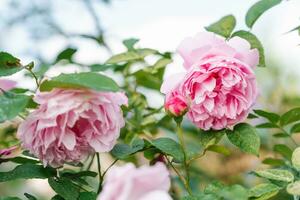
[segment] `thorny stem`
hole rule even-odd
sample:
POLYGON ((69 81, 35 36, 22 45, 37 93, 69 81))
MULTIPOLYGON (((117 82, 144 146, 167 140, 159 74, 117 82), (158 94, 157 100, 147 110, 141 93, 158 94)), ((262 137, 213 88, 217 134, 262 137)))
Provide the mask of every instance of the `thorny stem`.
POLYGON ((110 166, 106 169, 102 175, 102 177, 104 177, 109 169, 119 160, 117 159, 113 161, 110 166))

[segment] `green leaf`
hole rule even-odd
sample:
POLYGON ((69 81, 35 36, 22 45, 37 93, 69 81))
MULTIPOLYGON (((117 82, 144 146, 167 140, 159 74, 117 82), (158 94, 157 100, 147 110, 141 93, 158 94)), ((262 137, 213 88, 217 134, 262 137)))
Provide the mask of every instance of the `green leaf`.
POLYGON ((9 158, 1 159, 0 157, 0 164, 4 162, 12 162, 20 164, 24 164, 27 163, 31 164, 35 164, 39 163, 39 160, 35 160, 30 158, 22 157, 12 157, 14 158, 9 158))
POLYGON ((25 164, 23 165, 18 165, 17 167, 10 171, 6 172, 0 172, 0 182, 4 182, 13 180, 18 179, 35 179, 33 178, 42 179, 48 178, 54 176, 55 176, 56 173, 55 169, 47 167, 45 169, 44 167, 40 165, 29 164, 25 164))
POLYGON ((258 115, 267 119, 271 122, 273 123, 277 123, 279 121, 280 117, 278 114, 270 112, 268 112, 261 110, 254 110, 254 112, 258 115))
POLYGON ((110 78, 101 74, 90 72, 84 72, 82 73, 66 74, 62 74, 49 80, 43 81, 43 82, 40 86, 40 91, 49 91, 53 89, 54 88, 72 88, 79 89, 84 88, 91 89, 99 91, 110 91, 115 92, 119 90, 118 85, 110 78))
POLYGON ((260 200, 267 199, 274 196, 279 192, 281 188, 274 184, 270 183, 264 183, 257 185, 249 190, 249 197, 255 197, 256 199, 259 198, 260 200), (267 196, 268 198, 266 198, 267 196))
POLYGON ((77 51, 77 49, 70 47, 69 47, 65 49, 59 53, 56 59, 55 63, 56 63, 62 60, 66 60, 70 62, 72 62, 73 57, 74 55, 77 51))
POLYGON ((66 200, 73 200, 78 199, 79 195, 79 188, 75 185, 69 180, 65 178, 53 178, 53 177, 48 179, 48 182, 51 187, 55 192, 66 200))
POLYGON ((222 138, 225 133, 225 131, 223 130, 218 131, 212 130, 206 131, 200 130, 198 135, 197 133, 197 137, 198 136, 202 147, 205 149, 211 145, 217 144, 222 138))
POLYGON ((183 154, 182 150, 180 146, 177 142, 172 139, 168 138, 159 138, 155 140, 154 140, 151 142, 153 146, 154 146, 161 151, 166 154, 171 156, 178 161, 183 161, 183 154))
POLYGON ((16 197, 0 197, 0 200, 22 200, 20 198, 16 197))
POLYGON ((134 51, 130 51, 123 53, 112 56, 111 58, 106 61, 106 64, 117 64, 117 63, 133 61, 140 60, 149 55, 157 53, 157 51, 152 49, 145 48, 143 49, 138 49, 134 51))
POLYGON ((6 120, 10 120, 14 118, 21 112, 25 109, 31 97, 24 95, 20 94, 16 94, 9 92, 5 92, 1 94, 0 95, 0 123, 6 121, 6 120))
POLYGON ((164 71, 164 68, 160 68, 157 72, 156 74, 153 74, 144 70, 139 70, 133 74, 136 78, 137 85, 143 86, 151 89, 158 90, 160 89, 162 83, 162 79, 164 71))
POLYGON ((240 37, 246 40, 250 43, 251 47, 251 49, 257 49, 259 53, 259 67, 265 67, 265 60, 264 49, 261 43, 257 37, 253 34, 247 31, 240 30, 232 34, 231 38, 236 37, 234 36, 240 37))
POLYGON ((276 144, 278 145, 274 145, 273 150, 275 152, 280 154, 285 158, 289 160, 291 160, 292 156, 292 152, 293 153, 291 149, 287 146, 283 144, 276 144))
POLYGON ((222 18, 218 21, 205 28, 208 31, 213 32, 226 38, 229 38, 231 34, 234 29, 236 24, 236 20, 234 16, 232 15, 228 15, 222 18))
POLYGON ((224 184, 218 181, 213 181, 213 182, 206 186, 205 190, 204 188, 204 193, 209 194, 218 194, 225 186, 224 184))
POLYGON ((234 131, 228 131, 227 134, 228 139, 232 142, 231 143, 238 147, 243 151, 247 153, 258 155, 259 153, 260 143, 260 139, 257 133, 255 128, 248 124, 244 123, 241 123, 236 125, 235 126, 233 130, 234 131))
POLYGON ((247 117, 249 119, 254 119, 258 118, 258 116, 251 113, 249 113, 247 117))
POLYGON ((245 21, 247 26, 250 28, 252 28, 254 24, 261 15, 265 12, 271 8, 275 6, 281 2, 281 0, 260 0, 251 7, 247 12, 245 21))
POLYGON ((126 47, 128 50, 134 50, 134 45, 140 40, 135 38, 129 38, 131 39, 127 39, 123 41, 123 43, 126 47))
POLYGON ((268 123, 264 123, 256 125, 256 128, 277 128, 279 127, 275 124, 267 122, 268 123))
POLYGON ((21 64, 19 59, 15 57, 8 53, 4 52, 0 52, 0 76, 8 76, 13 74, 23 69, 22 65, 21 64))
POLYGON ((300 194, 300 181, 295 181, 294 183, 290 183, 287 187, 287 191, 289 194, 299 196, 300 194))
POLYGON ((294 167, 296 169, 300 171, 300 147, 297 148, 293 151, 291 161, 292 159, 292 164, 294 167))
POLYGON ((283 138, 290 137, 290 135, 286 133, 277 133, 272 136, 278 138, 283 138))
POLYGON ((226 156, 229 156, 231 153, 229 149, 224 146, 218 145, 212 145, 208 147, 207 150, 210 151, 211 151, 222 154, 226 156))
POLYGON ((294 175, 290 172, 288 170, 276 169, 267 169, 265 170, 261 170, 255 171, 255 174, 258 176, 272 180, 279 181, 288 182, 292 182, 294 179, 294 175))
POLYGON ((37 200, 37 198, 30 194, 26 193, 24 193, 24 196, 29 200, 37 200))
POLYGON ((56 195, 52 197, 51 200, 64 200, 64 198, 58 195, 56 195))
POLYGON ((125 159, 129 156, 143 149, 144 147, 144 141, 140 139, 135 139, 132 144, 131 146, 130 146, 126 144, 116 144, 112 150, 111 153, 113 156, 119 159, 125 159))
POLYGON ((93 192, 81 192, 79 195, 79 199, 77 200, 96 200, 97 198, 97 194, 93 192))
POLYGON ((280 120, 280 124, 283 126, 285 126, 286 125, 297 121, 300 120, 300 107, 296 108, 294 108, 288 111, 281 116, 280 120))
POLYGON ((187 196, 180 199, 181 200, 220 200, 216 195, 212 194, 202 194, 199 192, 198 191, 196 196, 187 196))
POLYGON ((165 68, 168 64, 172 63, 172 59, 164 58, 162 58, 158 60, 153 66, 153 67, 155 71, 156 73, 157 71, 157 70, 161 68, 165 68))
POLYGON ((225 200, 248 200, 248 191, 243 187, 239 185, 231 185, 233 186, 228 186, 223 188, 219 193, 218 195, 224 199, 225 200))
POLYGON ((61 176, 64 177, 65 177, 70 179, 80 177, 96 177, 98 174, 96 172, 90 171, 81 171, 79 172, 63 172, 61 176))
POLYGON ((262 163, 265 164, 275 166, 281 166, 285 164, 285 162, 281 159, 269 158, 267 158, 263 160, 262 163))
POLYGON ((291 134, 295 133, 299 133, 300 131, 300 123, 296 123, 298 124, 293 125, 291 129, 290 128, 290 132, 291 134))

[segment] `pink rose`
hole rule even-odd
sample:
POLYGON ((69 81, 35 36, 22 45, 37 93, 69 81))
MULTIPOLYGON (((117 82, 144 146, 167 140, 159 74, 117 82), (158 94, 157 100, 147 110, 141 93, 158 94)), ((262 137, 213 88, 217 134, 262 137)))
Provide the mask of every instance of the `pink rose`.
POLYGON ((43 161, 44 165, 48 164, 54 167, 62 166, 66 162, 78 162, 89 154, 95 152, 108 152, 113 148, 120 133, 120 129, 124 126, 124 121, 120 105, 127 105, 127 98, 123 93, 99 92, 90 90, 60 89, 55 89, 49 92, 38 92, 34 99, 40 105, 38 109, 31 113, 23 123, 19 126, 17 135, 22 140, 22 146, 43 161))
POLYGON ((173 200, 168 193, 168 191, 170 188, 170 180, 169 173, 165 165, 159 162, 152 166, 143 166, 137 169, 133 164, 129 163, 122 167, 115 167, 109 170, 107 174, 103 189, 98 198, 98 200, 173 200))
POLYGON ((16 82, 11 80, 4 79, 0 79, 0 92, 1 94, 1 90, 7 91, 14 88, 16 86, 16 82))
POLYGON ((177 117, 181 116, 185 114, 188 108, 187 109, 187 104, 185 99, 178 91, 174 91, 166 95, 165 110, 171 115, 177 117))
POLYGON ((255 75, 253 69, 258 63, 259 55, 257 49, 250 49, 250 44, 244 39, 237 37, 232 38, 228 41, 212 33, 200 33, 196 37, 185 39, 178 48, 178 50, 184 60, 184 65, 187 71, 165 80, 160 90, 168 96, 172 91, 178 91, 181 96, 185 97, 185 102, 189 102, 188 118, 198 127, 205 130, 211 129, 219 130, 235 124, 244 120, 255 102, 257 95, 257 88, 255 75), (175 83, 170 83, 175 79, 175 83))

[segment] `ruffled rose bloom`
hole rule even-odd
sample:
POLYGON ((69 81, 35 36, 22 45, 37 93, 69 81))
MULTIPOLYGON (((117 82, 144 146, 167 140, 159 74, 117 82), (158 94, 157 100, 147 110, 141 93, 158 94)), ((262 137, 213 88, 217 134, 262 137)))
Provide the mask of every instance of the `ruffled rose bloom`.
POLYGON ((22 140, 22 146, 43 161, 44 165, 48 164, 54 167, 62 166, 66 162, 78 162, 89 154, 95 152, 108 152, 113 148, 120 133, 120 129, 124 126, 124 121, 120 105, 127 105, 127 98, 123 93, 101 92, 89 90, 61 89, 55 89, 49 92, 38 92, 34 99, 39 105, 38 109, 31 113, 23 123, 19 126, 17 135, 22 140))
POLYGON ((131 163, 126 164, 125 166, 119 167, 114 167, 108 171, 104 185, 103 189, 98 198, 98 200, 173 200, 168 193, 168 191, 170 188, 170 180, 169 173, 165 165, 159 162, 152 166, 144 166, 137 168, 131 163))
POLYGON ((0 92, 1 94, 1 90, 6 91, 7 91, 14 88, 16 86, 16 82, 11 80, 4 79, 0 79, 0 92))
POLYGON ((164 81, 161 90, 167 96, 174 91, 178 91, 184 97, 189 107, 188 114, 188 118, 198 127, 205 130, 212 129, 219 130, 235 124, 244 120, 255 102, 258 93, 255 75, 253 70, 258 63, 259 59, 259 55, 257 49, 251 49, 249 43, 245 40, 236 36, 228 41, 223 38, 208 32, 198 34, 194 37, 185 39, 179 46, 178 51, 183 58, 186 71, 182 73, 174 75, 164 81))

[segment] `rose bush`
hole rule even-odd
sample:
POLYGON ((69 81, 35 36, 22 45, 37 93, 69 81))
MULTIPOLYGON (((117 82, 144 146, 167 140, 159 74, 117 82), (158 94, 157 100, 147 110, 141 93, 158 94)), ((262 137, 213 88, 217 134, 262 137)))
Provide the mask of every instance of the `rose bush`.
MULTIPOLYGON (((233 15, 227 15, 209 26, 205 27, 206 31, 185 39, 180 44, 177 51, 183 60, 184 71, 163 79, 167 65, 172 62, 173 53, 137 47, 138 39, 133 38, 122 41, 127 51, 111 56, 105 63, 83 64, 74 59, 77 49, 69 46, 58 54, 52 63, 43 61, 36 67, 33 62, 26 65, 21 64, 21 60, 6 52, 0 52, 0 76, 9 76, 21 71, 36 85, 29 89, 19 88, 16 85, 23 85, 21 81, 14 82, 4 78, 0 78, 0 179, 2 196, 2 183, 19 179, 46 179, 55 194, 53 197, 45 196, 40 199, 63 200, 240 200, 290 199, 299 200, 299 145, 295 134, 300 132, 300 107, 293 108, 281 114, 260 110, 251 110, 257 99, 259 86, 255 77, 256 66, 265 66, 264 51, 259 39, 251 32, 242 30, 235 31, 236 20, 233 15), (60 64, 79 67, 77 73, 61 74, 51 78, 47 76, 47 71, 60 64), (165 102, 157 102, 154 94, 159 95, 159 91, 164 94, 165 102), (262 135, 257 132, 260 128, 267 129, 262 135), (259 164, 270 165, 267 169, 259 164), (272 146, 271 141, 280 142, 272 146), (264 183, 261 178, 268 179, 264 183), (104 74, 111 74, 111 78, 104 74), (235 150, 236 146, 241 152, 235 150), (118 80, 118 84, 113 79, 118 80)), ((250 8, 246 16, 246 24, 250 29, 262 13, 281 1, 262 0, 250 8)), ((100 29, 99 35, 74 35, 95 41, 102 47, 108 48, 100 29)), ((23 194, 17 193, 18 197, 0 197, 1 200, 20 200, 23 194)), ((25 191, 24 196, 28 199, 33 200, 41 198, 25 191)), ((84 1, 91 12, 93 8, 89 1, 84 1)))

